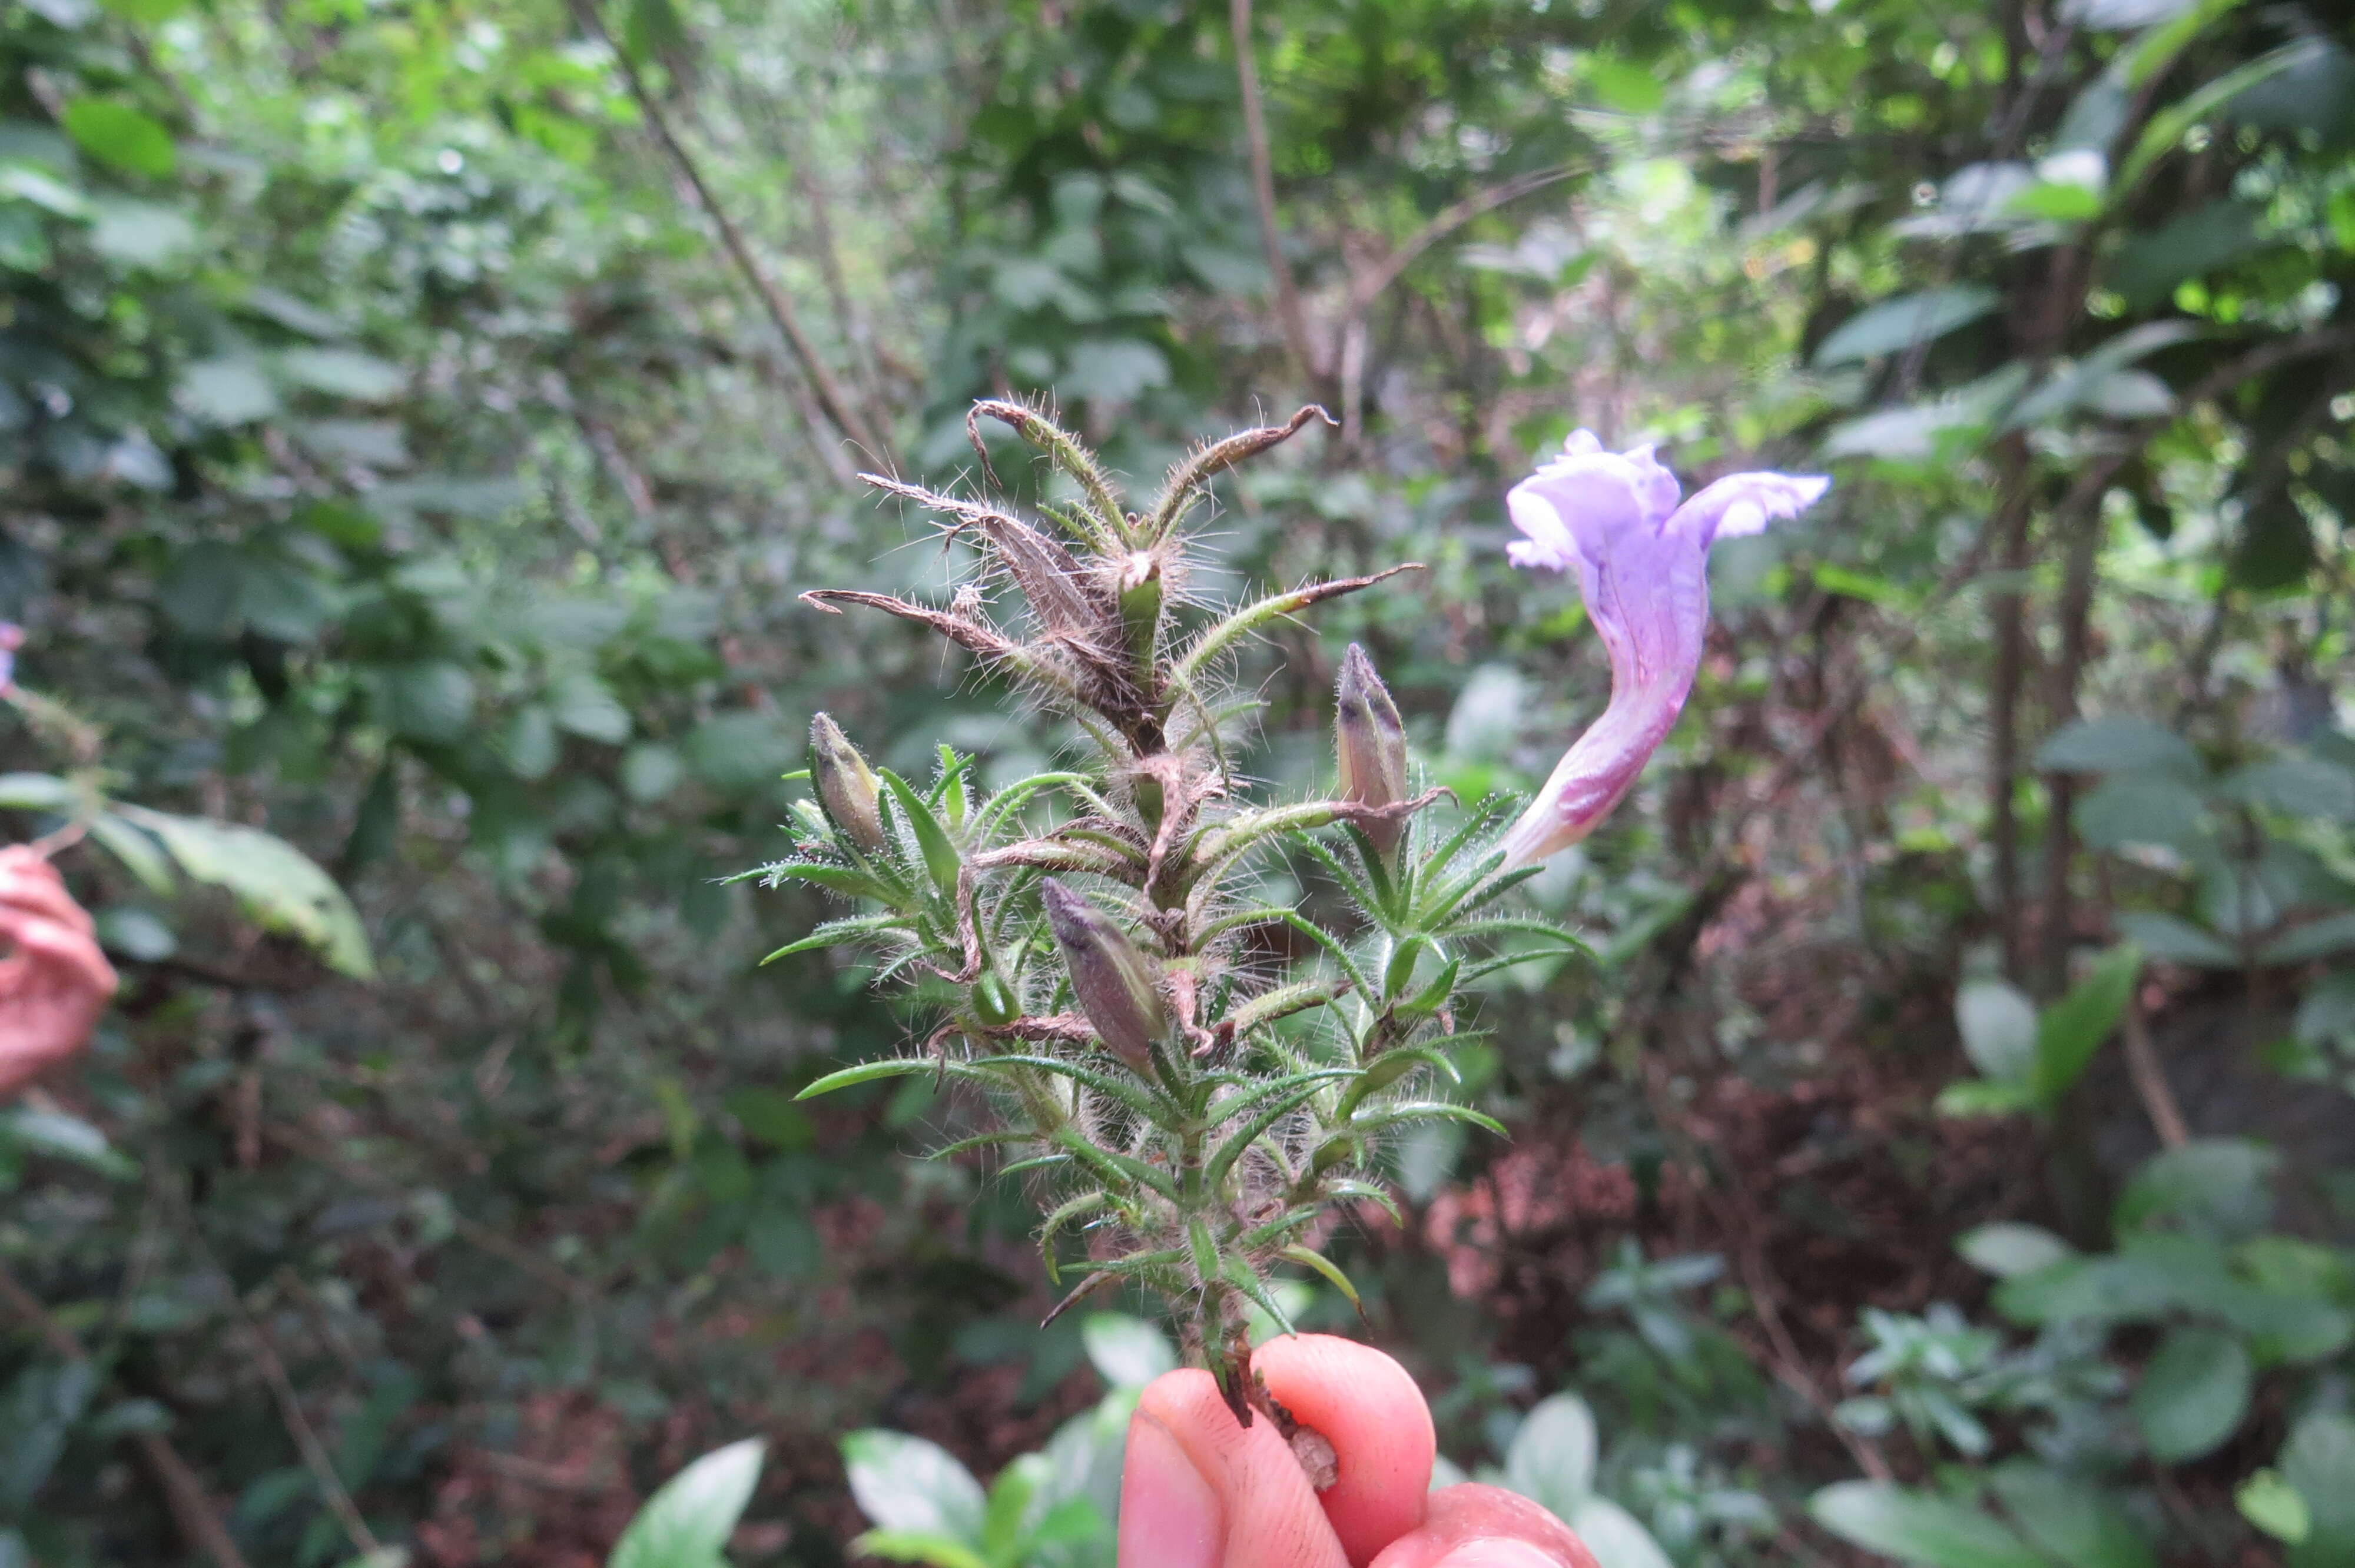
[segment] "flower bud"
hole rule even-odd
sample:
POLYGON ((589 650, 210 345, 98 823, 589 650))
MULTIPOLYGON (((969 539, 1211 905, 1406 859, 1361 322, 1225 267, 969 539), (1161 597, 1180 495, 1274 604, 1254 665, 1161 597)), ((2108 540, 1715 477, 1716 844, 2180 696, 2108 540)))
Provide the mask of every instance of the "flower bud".
POLYGON ((870 854, 881 853, 888 842, 879 805, 879 782, 867 762, 831 715, 820 711, 813 717, 810 732, 810 768, 817 795, 835 829, 862 852, 870 854))
POLYGON ((1055 878, 1046 878, 1042 885, 1043 900, 1052 933, 1067 967, 1076 1000, 1104 1044, 1139 1073, 1148 1070, 1154 1044, 1166 1033, 1168 1023, 1151 961, 1108 916, 1055 878))
MULTIPOLYGON (((1337 699, 1337 743, 1339 798, 1365 806, 1388 806, 1407 800, 1406 744, 1402 722, 1392 698, 1360 646, 1352 643, 1342 660, 1337 699)), ((1359 824, 1367 837, 1385 858, 1392 854, 1404 829, 1402 821, 1372 821, 1359 824)))
POLYGON ((1134 552, 1121 561, 1116 588, 1120 612, 1130 652, 1140 666, 1151 658, 1163 609, 1165 580, 1160 559, 1149 552, 1134 552))

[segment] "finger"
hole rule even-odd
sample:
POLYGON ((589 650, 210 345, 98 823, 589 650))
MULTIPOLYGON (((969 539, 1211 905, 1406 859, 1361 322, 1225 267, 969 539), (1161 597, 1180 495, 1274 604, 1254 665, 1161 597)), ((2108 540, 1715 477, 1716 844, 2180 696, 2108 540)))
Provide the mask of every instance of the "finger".
POLYGON ((1427 1404, 1409 1374, 1394 1359, 1370 1347, 1329 1335, 1303 1335, 1273 1340, 1254 1350, 1253 1367, 1263 1373, 1271 1395, 1305 1426, 1325 1436, 1335 1447, 1337 1484, 1316 1495, 1353 1568, 1365 1568, 1386 1545, 1424 1522, 1436 1439, 1427 1404))
POLYGON ((1119 1539, 1118 1568, 1345 1568, 1346 1558, 1293 1451, 1266 1417, 1256 1418, 1247 1430, 1237 1424, 1207 1371, 1187 1370, 1167 1373, 1146 1388, 1131 1425, 1119 1539))
POLYGON ((1540 1504, 1498 1488, 1465 1483, 1432 1494, 1424 1525, 1392 1543, 1373 1561, 1372 1568, 1597 1568, 1596 1560, 1577 1536, 1540 1504))
POLYGON ((0 934, 16 945, 10 962, 22 967, 11 970, 17 983, 91 992, 100 997, 112 996, 118 981, 115 973, 98 945, 86 934, 62 927, 53 920, 27 915, 0 904, 0 934))
POLYGON ((52 867, 35 857, 28 867, 18 860, 7 859, 14 852, 0 853, 0 906, 17 908, 60 923, 86 935, 95 928, 91 918, 66 889, 52 867))

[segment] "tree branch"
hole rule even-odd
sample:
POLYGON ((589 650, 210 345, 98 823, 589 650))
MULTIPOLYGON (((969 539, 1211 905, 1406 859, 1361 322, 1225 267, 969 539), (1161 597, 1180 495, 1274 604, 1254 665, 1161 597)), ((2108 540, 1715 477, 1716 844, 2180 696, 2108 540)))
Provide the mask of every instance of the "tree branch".
MULTIPOLYGON (((195 1471, 161 1433, 138 1433, 133 1438, 165 1493, 167 1507, 181 1535, 192 1550, 210 1557, 218 1568, 250 1568, 216 1511, 195 1471)), ((70 1329, 50 1315, 5 1266, 0 1264, 0 1304, 35 1330, 54 1355, 70 1363, 87 1363, 91 1358, 70 1329)))
POLYGON ((1252 0, 1231 0, 1231 21, 1259 229, 1265 263, 1270 272, 1277 313, 1289 352, 1302 376, 1313 385, 1320 376, 1311 348, 1298 292, 1282 246, 1273 178, 1271 151, 1255 65, 1252 0))
POLYGON ((753 255, 738 227, 723 207, 630 58, 610 35, 593 0, 570 0, 571 8, 581 27, 610 48, 623 83, 656 138, 689 184, 734 264, 760 298, 771 320, 786 343, 828 420, 885 467, 893 465, 892 452, 879 432, 868 425, 802 325, 789 298, 753 255))

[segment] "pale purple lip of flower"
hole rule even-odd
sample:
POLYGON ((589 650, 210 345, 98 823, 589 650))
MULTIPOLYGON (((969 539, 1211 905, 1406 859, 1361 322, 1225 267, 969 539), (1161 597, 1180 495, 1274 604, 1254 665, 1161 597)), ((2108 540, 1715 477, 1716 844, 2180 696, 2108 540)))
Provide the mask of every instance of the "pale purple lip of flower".
POLYGON ((1596 437, 1582 429, 1568 438, 1563 451, 1508 493, 1508 515, 1524 538, 1510 544, 1508 556, 1518 567, 1576 572, 1588 615, 1605 643, 1612 672, 1611 701, 1599 719, 1574 741, 1527 811, 1506 835, 1504 870, 1528 867, 1584 838, 1626 794, 1678 717, 1698 674, 1708 620, 1707 554, 1716 537, 1758 533, 1774 518, 1791 518, 1821 497, 1831 482, 1826 477, 1750 471, 1720 479, 1678 505, 1681 486, 1646 445, 1620 454, 1604 451, 1596 437))

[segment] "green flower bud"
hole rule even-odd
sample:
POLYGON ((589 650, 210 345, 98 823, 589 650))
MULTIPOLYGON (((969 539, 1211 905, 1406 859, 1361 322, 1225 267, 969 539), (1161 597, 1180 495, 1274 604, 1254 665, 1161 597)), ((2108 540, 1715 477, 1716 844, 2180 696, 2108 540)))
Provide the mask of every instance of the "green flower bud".
POLYGON ((1052 933, 1067 967, 1077 1002, 1106 1046, 1139 1073, 1149 1070, 1153 1045, 1167 1033, 1167 1022, 1152 962, 1112 919, 1059 881, 1050 877, 1042 883, 1043 900, 1052 933))
MULTIPOLYGON (((1366 806, 1389 806, 1408 799, 1406 745, 1402 722, 1392 698, 1360 646, 1352 643, 1343 656, 1337 695, 1337 745, 1339 798, 1366 806)), ((1383 856, 1392 855, 1405 827, 1402 821, 1361 822, 1361 830, 1383 856)))
POLYGON ((983 1023, 995 1027, 1011 1022, 1020 1013, 1018 1003, 1004 980, 994 972, 984 972, 972 987, 971 999, 975 1012, 983 1023))
POLYGON ((1117 584, 1117 596, 1122 621, 1132 655, 1140 666, 1151 659, 1164 601, 1164 577, 1160 558, 1147 552, 1135 552, 1121 560, 1117 584))
POLYGON ((880 853, 889 842, 880 811, 879 781, 868 763, 830 715, 819 711, 813 718, 810 732, 810 768, 818 797, 835 829, 864 853, 880 853))

